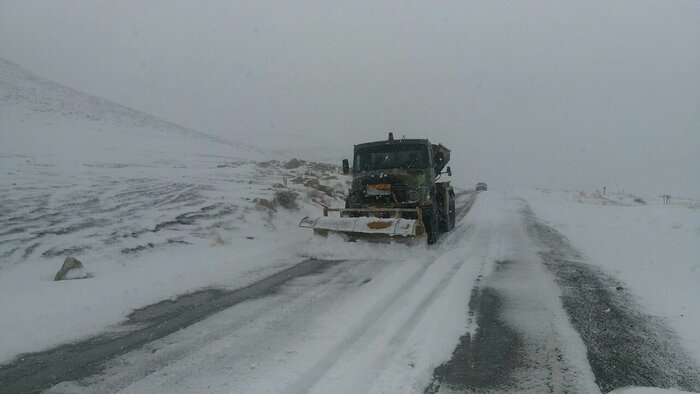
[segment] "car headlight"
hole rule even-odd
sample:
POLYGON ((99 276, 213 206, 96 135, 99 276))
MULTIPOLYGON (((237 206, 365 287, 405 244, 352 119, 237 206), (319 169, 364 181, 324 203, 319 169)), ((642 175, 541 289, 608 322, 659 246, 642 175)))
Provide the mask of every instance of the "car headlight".
POLYGON ((418 201, 419 197, 419 193, 417 191, 413 190, 412 190, 407 193, 407 200, 411 202, 418 201))

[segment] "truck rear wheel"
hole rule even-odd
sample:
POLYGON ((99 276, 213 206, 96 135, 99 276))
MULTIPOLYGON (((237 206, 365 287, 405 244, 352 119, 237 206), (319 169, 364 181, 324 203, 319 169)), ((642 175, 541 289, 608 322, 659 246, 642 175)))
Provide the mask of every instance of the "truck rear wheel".
POLYGON ((454 194, 451 190, 450 192, 445 198, 449 199, 446 210, 444 213, 441 208, 439 212, 439 230, 442 234, 450 231, 454 228, 456 219, 455 202, 454 198, 454 194))

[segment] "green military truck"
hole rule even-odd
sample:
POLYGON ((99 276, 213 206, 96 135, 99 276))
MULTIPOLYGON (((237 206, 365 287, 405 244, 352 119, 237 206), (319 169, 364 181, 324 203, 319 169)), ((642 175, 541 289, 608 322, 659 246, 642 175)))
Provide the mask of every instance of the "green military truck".
POLYGON ((439 144, 432 144, 426 139, 395 139, 391 132, 387 140, 355 145, 352 169, 347 159, 343 161, 343 171, 346 175, 352 171, 352 185, 347 196, 345 208, 332 208, 324 205, 323 216, 316 218, 304 217, 299 226, 312 228, 316 234, 325 236, 330 233, 341 234, 352 240, 357 239, 409 241, 425 239, 429 245, 436 242, 440 233, 448 232, 455 227, 455 193, 449 182, 438 182, 442 174, 451 175, 451 169, 446 165, 450 158, 450 150, 439 144))

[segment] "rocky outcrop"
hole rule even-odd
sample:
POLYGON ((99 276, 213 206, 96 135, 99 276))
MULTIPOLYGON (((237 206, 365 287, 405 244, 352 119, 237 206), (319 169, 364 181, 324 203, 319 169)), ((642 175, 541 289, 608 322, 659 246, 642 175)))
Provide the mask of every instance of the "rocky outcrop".
POLYGON ((297 168, 303 164, 304 164, 304 162, 294 158, 284 164, 284 168, 287 169, 292 169, 297 168))

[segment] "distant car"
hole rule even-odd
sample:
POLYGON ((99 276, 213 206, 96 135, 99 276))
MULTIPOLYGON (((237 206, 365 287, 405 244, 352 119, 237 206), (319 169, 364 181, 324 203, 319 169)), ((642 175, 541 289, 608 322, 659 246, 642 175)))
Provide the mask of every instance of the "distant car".
POLYGON ((476 184, 475 190, 478 191, 487 191, 487 184, 483 182, 480 182, 476 184))

